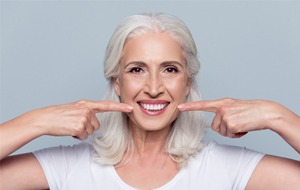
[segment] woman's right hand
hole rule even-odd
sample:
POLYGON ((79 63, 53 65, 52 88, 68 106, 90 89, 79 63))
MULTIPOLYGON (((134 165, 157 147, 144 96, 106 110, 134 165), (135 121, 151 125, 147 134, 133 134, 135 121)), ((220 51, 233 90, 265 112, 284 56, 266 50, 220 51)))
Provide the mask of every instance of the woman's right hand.
POLYGON ((125 112, 131 112, 133 108, 129 105, 122 103, 107 101, 94 101, 83 100, 75 102, 62 105, 58 105, 46 107, 28 112, 16 118, 1 124, 0 127, 0 137, 1 141, 0 146, 0 161, 7 156, 32 140, 43 135, 60 136, 72 136, 80 140, 84 140, 96 130, 100 127, 100 125, 95 114, 101 112, 108 112, 112 111, 125 112))
POLYGON ((132 112, 132 106, 122 103, 113 102, 107 101, 94 101, 82 100, 80 101, 74 102, 62 105, 52 106, 35 110, 28 113, 28 122, 30 122, 32 126, 36 127, 41 130, 42 134, 46 135, 57 136, 72 136, 81 140, 84 140, 96 130, 101 126, 96 117, 96 113, 113 111, 126 112, 132 112))
POLYGON ((81 100, 81 101, 60 105, 46 107, 28 112, 16 118, 1 124, 0 127, 0 137, 1 141, 0 146, 0 189, 48 189, 49 187, 43 170, 35 157, 32 153, 17 155, 8 157, 7 156, 32 140, 42 135, 63 136, 72 136, 84 141, 90 134, 91 134, 100 127, 100 125, 95 114, 101 112, 117 111, 120 112, 132 112, 132 106, 122 103, 103 101, 95 101, 81 100), (30 171, 31 175, 26 174, 30 171))

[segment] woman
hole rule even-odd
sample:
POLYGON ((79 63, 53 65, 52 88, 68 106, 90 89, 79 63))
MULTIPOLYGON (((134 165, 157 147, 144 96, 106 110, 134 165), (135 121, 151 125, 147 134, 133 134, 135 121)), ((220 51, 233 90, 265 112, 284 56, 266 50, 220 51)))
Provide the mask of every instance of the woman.
POLYGON ((247 101, 228 99, 201 101, 197 89, 195 77, 199 70, 196 47, 190 33, 185 24, 175 17, 164 14, 144 14, 128 17, 118 26, 107 47, 105 59, 105 75, 109 82, 106 98, 103 102, 82 101, 39 109, 24 114, 1 125, 0 131, 1 143, 1 162, 0 179, 1 189, 160 189, 296 189, 300 184, 300 163, 297 161, 266 155, 246 149, 203 142, 202 138, 204 125, 201 118, 201 111, 216 112, 211 128, 223 136, 240 137, 251 131, 265 129, 273 130, 283 137, 296 151, 300 153, 300 117, 284 107, 274 102, 258 100, 247 101), (82 143, 69 147, 56 147, 16 156, 7 156, 30 141, 43 135, 64 136, 71 136, 84 140, 101 126, 92 144, 82 143), (95 113, 100 113, 99 121, 96 117, 95 113))

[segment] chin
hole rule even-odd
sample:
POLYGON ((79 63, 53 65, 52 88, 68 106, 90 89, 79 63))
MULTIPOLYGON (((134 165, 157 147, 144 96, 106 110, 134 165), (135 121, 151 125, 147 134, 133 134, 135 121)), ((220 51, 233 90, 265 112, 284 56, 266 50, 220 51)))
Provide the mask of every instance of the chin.
POLYGON ((130 116, 129 126, 132 127, 138 128, 147 131, 160 131, 165 129, 169 129, 171 127, 172 123, 172 121, 167 121, 163 122, 162 119, 141 119, 131 118, 130 116))

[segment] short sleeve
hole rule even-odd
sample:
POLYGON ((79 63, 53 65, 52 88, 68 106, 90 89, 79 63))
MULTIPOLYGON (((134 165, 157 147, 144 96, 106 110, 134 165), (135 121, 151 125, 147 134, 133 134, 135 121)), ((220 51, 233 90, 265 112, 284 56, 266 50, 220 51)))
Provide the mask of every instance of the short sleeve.
POLYGON ((72 173, 74 170, 80 163, 85 162, 90 159, 90 145, 86 143, 81 143, 76 145, 70 146, 63 146, 48 148, 40 150, 33 152, 33 153, 41 165, 43 169, 47 179, 50 189, 53 190, 62 189, 64 183, 72 173))
POLYGON ((216 159, 221 158, 219 161, 227 174, 232 185, 232 189, 245 189, 246 186, 251 176, 257 165, 264 155, 264 154, 245 148, 234 146, 226 145, 222 145, 215 143, 212 144, 214 151, 212 151, 216 159))

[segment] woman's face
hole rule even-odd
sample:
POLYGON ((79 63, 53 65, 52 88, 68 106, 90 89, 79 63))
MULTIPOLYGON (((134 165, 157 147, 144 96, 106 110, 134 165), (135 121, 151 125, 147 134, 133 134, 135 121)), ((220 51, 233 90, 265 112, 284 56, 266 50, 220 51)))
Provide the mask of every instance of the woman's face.
POLYGON ((180 103, 184 102, 186 97, 189 92, 189 83, 186 70, 186 64, 182 52, 182 50, 178 43, 167 33, 150 32, 134 38, 127 41, 123 49, 120 65, 120 73, 115 82, 115 90, 120 97, 122 102, 126 103, 134 107, 133 112, 129 113, 129 125, 134 126, 149 131, 159 130, 171 126, 171 123, 175 120, 178 115, 179 111, 177 107, 180 103))

